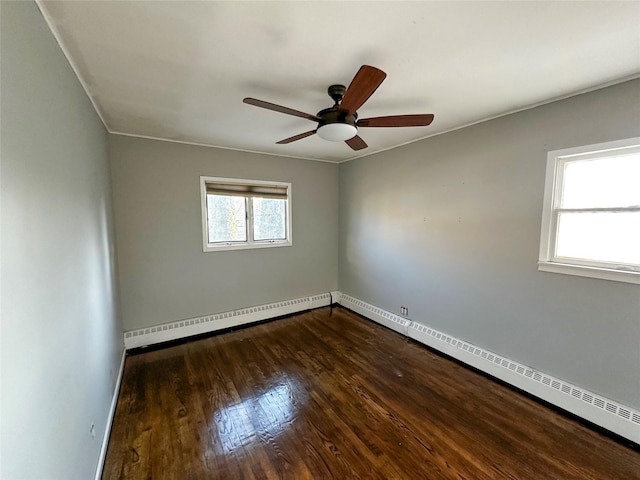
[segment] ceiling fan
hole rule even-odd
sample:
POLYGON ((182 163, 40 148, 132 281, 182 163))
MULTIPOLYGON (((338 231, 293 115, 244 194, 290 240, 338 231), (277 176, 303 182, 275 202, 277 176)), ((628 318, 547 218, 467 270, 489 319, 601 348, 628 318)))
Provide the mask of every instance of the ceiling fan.
POLYGON ((276 142, 278 144, 287 144, 307 137, 317 133, 321 138, 331 141, 343 141, 354 150, 365 149, 367 145, 362 138, 357 135, 358 128, 365 127, 397 127, 426 126, 431 124, 434 118, 434 114, 419 114, 376 117, 358 120, 357 111, 379 87, 386 77, 386 73, 372 66, 363 65, 352 80, 348 88, 343 85, 331 85, 328 89, 328 93, 335 103, 332 107, 321 110, 316 116, 272 103, 248 97, 243 99, 244 103, 271 110, 307 119, 318 123, 317 128, 276 142))

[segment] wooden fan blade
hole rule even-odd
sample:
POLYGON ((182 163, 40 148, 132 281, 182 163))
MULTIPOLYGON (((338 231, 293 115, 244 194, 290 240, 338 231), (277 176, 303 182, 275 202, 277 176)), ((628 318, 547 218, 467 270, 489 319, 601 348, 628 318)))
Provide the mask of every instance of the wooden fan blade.
POLYGON ((307 137, 312 135, 316 133, 316 130, 312 130, 301 134, 284 139, 280 141, 276 142, 276 144, 287 144, 307 137))
POLYGON ((346 144, 354 150, 360 150, 368 147, 368 146, 362 138, 357 135, 352 138, 345 141, 346 144))
POLYGON ((362 65, 345 92, 340 105, 340 109, 345 110, 350 114, 355 113, 377 89, 386 77, 386 73, 372 66, 362 65))
POLYGON ((422 126, 426 126, 431 124, 434 118, 434 114, 416 114, 414 115, 403 115, 391 116, 375 117, 358 120, 356 125, 359 127, 401 127, 422 126))
POLYGON ((286 107, 253 98, 248 97, 243 99, 243 102, 247 104, 263 108, 274 111, 291 115, 307 119, 313 121, 319 122, 321 119, 315 115, 309 114, 286 107))

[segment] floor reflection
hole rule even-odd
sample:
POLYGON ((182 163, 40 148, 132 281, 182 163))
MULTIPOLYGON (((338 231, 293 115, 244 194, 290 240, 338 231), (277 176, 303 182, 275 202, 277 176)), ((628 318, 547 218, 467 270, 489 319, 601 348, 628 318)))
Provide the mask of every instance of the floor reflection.
POLYGON ((230 453, 239 448, 244 446, 253 441, 263 440, 267 441, 274 438, 289 427, 296 416, 298 400, 294 402, 292 387, 288 382, 283 382, 272 387, 257 396, 245 399, 237 403, 223 407, 214 413, 215 426, 219 437, 222 450, 226 453, 230 453))

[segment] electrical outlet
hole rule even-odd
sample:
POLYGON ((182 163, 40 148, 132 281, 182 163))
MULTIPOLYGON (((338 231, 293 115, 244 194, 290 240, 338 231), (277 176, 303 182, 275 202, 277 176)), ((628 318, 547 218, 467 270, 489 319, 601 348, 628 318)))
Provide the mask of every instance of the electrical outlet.
POLYGON ((408 308, 404 306, 401 306, 400 314, 404 316, 408 316, 408 308))

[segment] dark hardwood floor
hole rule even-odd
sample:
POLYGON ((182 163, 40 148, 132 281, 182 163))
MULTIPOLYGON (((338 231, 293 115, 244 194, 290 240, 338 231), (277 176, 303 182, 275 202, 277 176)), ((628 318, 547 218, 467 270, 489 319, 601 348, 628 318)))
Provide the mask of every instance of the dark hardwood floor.
POLYGON ((252 327, 128 357, 103 474, 103 479, 393 479, 640 479, 640 454, 518 393, 344 309, 328 307, 252 327))

